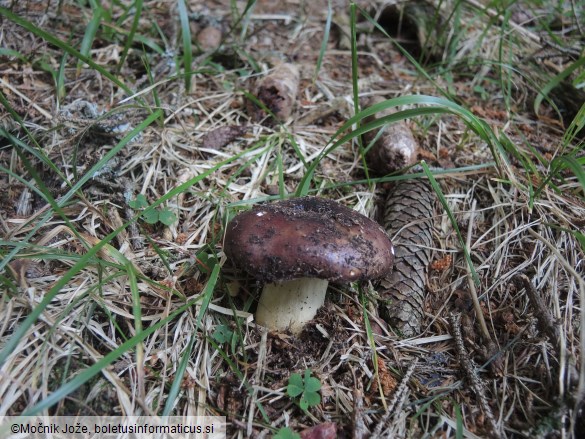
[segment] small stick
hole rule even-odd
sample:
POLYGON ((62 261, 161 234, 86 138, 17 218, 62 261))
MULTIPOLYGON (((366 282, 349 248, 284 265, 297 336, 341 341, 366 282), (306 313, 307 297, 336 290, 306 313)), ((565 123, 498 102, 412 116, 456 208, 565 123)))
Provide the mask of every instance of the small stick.
MULTIPOLYGON (((585 303, 585 280, 565 258, 552 243, 536 232, 528 228, 528 233, 535 238, 539 240, 555 255, 556 259, 563 267, 575 280, 579 286, 579 298, 581 304, 585 303)), ((579 329, 580 333, 580 359, 581 365, 585 364, 585 313, 581 305, 580 318, 580 325, 579 329)), ((581 367, 579 373, 579 382, 577 392, 575 396, 575 401, 581 401, 585 399, 585 367, 581 367)))
MULTIPOLYGON (((492 340, 484 318, 471 271, 469 265, 465 264, 468 276, 468 284, 474 307, 482 332, 487 342, 491 342, 492 340)), ((475 198, 472 203, 466 245, 469 250, 471 247, 471 240, 472 236, 473 224, 475 214, 476 204, 475 198)))
MULTIPOLYGON (((541 37, 537 34, 528 30, 520 24, 518 24, 511 20, 506 22, 520 34, 524 37, 532 42, 537 44, 541 42, 541 37)), ((487 8, 475 0, 467 0, 468 3, 476 8, 485 12, 492 18, 497 18, 500 23, 503 21, 502 14, 491 8, 487 8)))
POLYGON ((368 436, 367 435, 368 431, 364 422, 363 415, 363 396, 361 383, 357 382, 359 383, 353 391, 353 422, 352 439, 362 439, 368 436))
POLYGON ((478 398, 481 407, 488 420, 491 430, 490 436, 497 438, 503 437, 498 426, 492 411, 488 403, 487 397, 485 393, 484 386, 479 377, 471 359, 466 351, 461 333, 460 320, 460 314, 451 314, 449 319, 460 363, 467 379, 470 383, 478 398))
MULTIPOLYGON (((256 370, 254 374, 255 382, 258 383, 262 382, 262 379, 264 371, 264 365, 266 360, 267 348, 267 342, 268 330, 261 328, 261 339, 259 344, 258 357, 256 366, 256 370)), ((246 426, 246 436, 251 437, 253 431, 254 417, 257 400, 258 388, 255 386, 250 399, 248 418, 246 426)))
POLYGON ((377 425, 371 437, 381 437, 382 432, 389 423, 392 418, 401 408, 404 403, 408 391, 407 385, 410 378, 413 373, 418 362, 418 359, 415 359, 408 368, 401 382, 388 406, 386 412, 377 425))
POLYGON ((297 124, 302 125, 311 125, 318 120, 326 117, 336 112, 342 108, 346 103, 345 98, 341 97, 337 97, 330 102, 325 103, 310 111, 305 114, 297 120, 297 124))
POLYGON ((524 287, 537 318, 538 319, 539 329, 549 337, 553 342, 558 353, 558 342, 560 335, 559 329, 557 324, 549 309, 546 306, 543 300, 539 295, 529 278, 525 274, 521 273, 515 275, 513 279, 514 282, 518 288, 524 287))

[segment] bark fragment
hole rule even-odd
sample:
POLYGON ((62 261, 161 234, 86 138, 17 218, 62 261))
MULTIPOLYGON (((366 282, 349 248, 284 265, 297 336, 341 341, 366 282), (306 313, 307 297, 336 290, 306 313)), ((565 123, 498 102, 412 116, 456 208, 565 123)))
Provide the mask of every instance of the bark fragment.
POLYGON ((205 149, 220 150, 237 138, 244 135, 247 131, 247 127, 235 125, 228 125, 226 126, 221 126, 212 130, 207 132, 203 137, 201 147, 205 149))

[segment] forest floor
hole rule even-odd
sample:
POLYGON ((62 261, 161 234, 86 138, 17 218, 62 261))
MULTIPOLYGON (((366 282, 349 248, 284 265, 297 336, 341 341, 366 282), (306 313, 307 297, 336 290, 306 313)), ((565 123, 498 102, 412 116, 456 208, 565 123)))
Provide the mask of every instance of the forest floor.
POLYGON ((0 295, 0 414, 226 416, 228 437, 578 437, 583 433, 585 298, 585 156, 583 143, 584 5, 575 2, 495 1, 484 7, 480 1, 411 2, 393 6, 371 0, 355 2, 315 0, 215 1, 24 1, 0 1, 0 295), (334 200, 381 222, 386 196, 398 181, 411 178, 431 179, 438 203, 432 206, 432 235, 421 332, 409 338, 385 323, 376 310, 378 284, 330 285, 325 305, 300 334, 267 331, 253 322, 260 284, 231 265, 221 248, 226 225, 235 214, 256 204, 294 195, 315 195, 334 200), (355 97, 391 99, 414 96, 413 101, 387 101, 388 108, 410 111, 405 122, 420 146, 415 165, 394 174, 380 175, 367 171, 359 135, 334 143, 361 123, 343 125, 359 112, 355 97), (282 63, 294 64, 300 76, 290 113, 280 120, 258 116, 253 96, 256 85, 282 63))

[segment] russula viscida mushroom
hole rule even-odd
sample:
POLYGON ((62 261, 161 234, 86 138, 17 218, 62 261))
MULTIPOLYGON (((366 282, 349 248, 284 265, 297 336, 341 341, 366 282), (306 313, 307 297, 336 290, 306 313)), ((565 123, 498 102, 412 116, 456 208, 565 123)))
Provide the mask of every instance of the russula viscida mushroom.
POLYGON ((393 258, 393 247, 387 234, 376 222, 336 202, 316 197, 303 197, 262 205, 238 215, 227 225, 224 242, 224 251, 233 264, 241 268, 265 284, 257 307, 256 322, 273 330, 282 330, 290 328, 292 332, 300 332, 305 323, 312 319, 324 302, 328 282, 352 282, 379 278, 386 275, 392 270, 393 258))

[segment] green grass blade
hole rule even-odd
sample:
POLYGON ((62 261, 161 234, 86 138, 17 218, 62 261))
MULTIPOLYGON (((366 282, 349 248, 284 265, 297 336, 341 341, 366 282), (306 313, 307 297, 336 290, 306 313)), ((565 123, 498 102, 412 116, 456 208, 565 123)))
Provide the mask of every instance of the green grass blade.
POLYGON ((493 141, 493 134, 489 128, 476 116, 470 111, 458 104, 445 98, 425 95, 410 95, 387 100, 371 106, 358 113, 341 126, 333 137, 334 138, 348 129, 362 119, 384 110, 395 107, 402 106, 423 105, 443 107, 453 114, 460 117, 484 141, 489 142, 493 141))
POLYGON ((497 164, 508 163, 507 154, 493 132, 487 124, 468 110, 456 103, 444 98, 424 95, 417 95, 413 96, 405 96, 387 100, 371 106, 361 111, 344 123, 332 137, 330 141, 331 145, 323 149, 322 153, 310 164, 297 189, 296 196, 305 196, 309 191, 314 172, 321 159, 349 140, 357 136, 392 122, 421 115, 448 113, 454 114, 462 119, 470 129, 489 145, 497 164), (401 111, 375 120, 345 135, 342 134, 353 127, 365 118, 387 109, 399 106, 411 106, 413 105, 422 105, 423 107, 401 111))
POLYGON ((292 134, 288 133, 287 136, 289 142, 295 152, 297 158, 302 162, 304 167, 307 168, 308 164, 304 156, 299 147, 295 138, 292 134))
POLYGON ((191 89, 192 75, 191 67, 192 61, 192 49, 191 36, 188 13, 186 7, 185 0, 178 0, 178 8, 181 27, 181 32, 183 47, 183 64, 185 79, 185 83, 186 93, 190 93, 191 89))
POLYGON ((105 68, 97 64, 90 58, 84 55, 66 43, 54 36, 36 26, 27 20, 21 17, 9 10, 3 7, 0 7, 0 16, 3 16, 37 36, 66 52, 70 55, 87 64, 92 68, 111 81, 123 90, 129 95, 133 94, 129 87, 112 74, 105 68))
MULTIPOLYGON (((249 19, 254 7, 256 3, 256 0, 248 0, 245 7, 243 11, 237 18, 231 28, 230 33, 232 33, 241 23, 241 29, 240 33, 239 38, 240 43, 244 43, 249 23, 249 19)), ((238 9, 235 2, 231 2, 232 6, 232 11, 238 11, 238 9)))
MULTIPOLYGON (((358 84, 359 76, 358 69, 357 36, 356 26, 357 22, 356 9, 355 3, 351 3, 350 10, 350 38, 352 61, 352 87, 354 106, 354 114, 358 114, 360 110, 359 95, 359 88, 358 84)), ((367 165, 365 155, 362 137, 360 134, 357 138, 357 144, 363 167, 367 179, 369 179, 369 169, 367 165)), ((357 127, 359 127, 361 119, 357 121, 357 127)))
POLYGON ((382 382, 380 379, 378 363, 378 355, 376 347, 376 342, 374 338, 374 335, 368 313, 368 305, 366 295, 360 285, 359 290, 359 296, 366 333, 366 336, 372 357, 372 361, 374 369, 374 376, 378 386, 378 393, 385 408, 386 406, 386 402, 384 393, 382 387, 382 382))
POLYGON ((460 405, 456 403, 454 409, 455 407, 456 425, 456 439, 463 439, 464 437, 465 430, 464 426, 463 417, 460 405))
POLYGON ((193 347, 198 338, 198 333, 192 334, 188 344, 181 356, 179 364, 176 370, 173 382, 168 392, 166 403, 161 416, 170 416, 174 407, 175 402, 177 399, 181 390, 181 386, 185 372, 190 360, 193 347))
MULTIPOLYGON (((20 246, 24 246, 36 233, 52 216, 55 208, 60 208, 66 204, 83 186, 88 181, 94 176, 97 171, 101 169, 119 152, 137 135, 141 132, 162 114, 162 110, 157 110, 151 114, 141 123, 131 131, 113 148, 108 152, 94 165, 87 171, 85 175, 72 186, 69 191, 65 194, 57 201, 55 201, 55 205, 45 213, 31 229, 22 241, 17 244, 17 246, 0 261, 0 271, 4 269, 5 267, 19 250, 20 246)), ((0 355, 0 364, 3 362, 2 358, 0 355)))
MULTIPOLYGON (((392 175, 380 177, 372 177, 368 180, 363 179, 334 183, 330 183, 321 187, 320 190, 328 190, 359 185, 364 185, 370 183, 382 183, 402 181, 424 177, 427 175, 423 172, 412 172, 414 173, 392 175)), ((485 172, 496 167, 495 162, 490 162, 457 168, 433 170, 433 175, 447 175, 451 176, 456 175, 476 174, 479 172, 485 172)), ((313 192, 315 190, 311 190, 309 193, 313 192)))
POLYGON ((581 107, 573 120, 567 129, 563 137, 563 144, 566 148, 571 142, 573 142, 580 131, 585 131, 585 102, 581 107))
POLYGON ((534 101, 533 108, 534 113, 537 115, 539 114, 540 105, 550 91, 556 87, 563 81, 572 73, 579 68, 585 65, 585 57, 581 57, 573 63, 568 67, 552 78, 548 83, 543 86, 534 101))
MULTIPOLYGON (((142 61, 145 68, 150 86, 149 88, 152 90, 152 95, 154 103, 157 108, 161 108, 161 101, 158 94, 157 89, 152 71, 148 62, 148 59, 146 55, 142 55, 142 61)), ((161 115, 161 120, 164 120, 164 115, 161 115)))
MULTIPOLYGON (((93 14, 92 18, 88 24, 80 47, 80 52, 84 57, 89 58, 91 48, 95 39, 97 32, 101 23, 102 15, 102 7, 98 6, 92 10, 93 14)), ((80 59, 77 64, 77 75, 79 76, 82 66, 82 62, 80 59)))
POLYGON ((65 83, 65 70, 67 63, 68 53, 64 53, 61 59, 55 82, 57 101, 59 102, 64 99, 66 94, 65 83))
POLYGON ((512 11, 511 9, 506 9, 499 31, 500 35, 498 41, 498 61, 497 65, 498 73, 498 77, 504 100, 506 110, 508 114, 511 108, 512 90, 512 83, 510 75, 510 70, 506 67, 513 64, 512 55, 512 51, 505 49, 510 45, 507 37, 509 30, 509 22, 511 17, 512 11), (505 59, 506 55, 508 59, 505 59))
POLYGON ((128 276, 130 289, 132 298, 132 307, 136 334, 139 334, 142 330, 142 313, 139 288, 138 286, 136 269, 132 263, 129 260, 125 265, 125 270, 128 276))
POLYGON ((286 195, 286 190, 284 176, 284 170, 282 154, 280 146, 277 150, 277 156, 275 161, 277 169, 278 181, 279 194, 280 198, 284 199, 286 195))
MULTIPOLYGON (((81 240, 79 241, 84 242, 76 231, 71 221, 61 207, 56 201, 45 184, 42 178, 33 165, 20 149, 15 148, 15 150, 24 167, 32 177, 37 186, 37 189, 43 194, 42 198, 50 205, 52 209, 76 235, 81 240)), ((28 188, 32 186, 32 183, 27 183, 28 188)))
MULTIPOLYGON (((30 181, 24 178, 20 175, 5 167, 0 165, 0 172, 7 175, 14 180, 18 181, 30 190, 38 195, 42 199, 49 203, 46 193, 42 190, 38 188, 30 181)), ((0 130, 0 136, 2 136, 2 132, 0 130)))
POLYGON ((28 62, 27 58, 19 52, 11 49, 4 48, 0 48, 0 57, 13 57, 24 63, 28 62))
MULTIPOLYGON (((38 151, 42 151, 42 149, 34 136, 27 127, 24 121, 16 111, 12 107, 6 98, 4 94, 0 90, 0 103, 6 110, 11 116, 12 120, 16 121, 20 127, 27 136, 30 141, 34 144, 38 151)), ((2 126, 0 129, 0 135, 6 137, 8 133, 2 126)))
POLYGON ((202 294, 179 308, 167 317, 124 342, 119 347, 105 355, 104 357, 91 366, 81 372, 72 379, 60 387, 40 402, 23 413, 24 416, 30 416, 35 415, 49 408, 60 401, 85 383, 127 352, 135 347, 149 336, 173 320, 179 315, 184 312, 202 298, 202 294))
POLYGON ((577 159, 571 155, 562 156, 557 159, 562 168, 569 168, 574 174, 577 178, 581 186, 582 196, 585 194, 585 158, 577 159))
MULTIPOLYGON (((360 110, 359 99, 359 94, 358 81, 359 77, 358 70, 357 42, 356 29, 356 4, 352 2, 350 6, 350 38, 352 62, 351 68, 352 74, 352 87, 354 106, 354 114, 358 114, 360 110)), ((360 118, 355 122, 359 124, 360 118)))
POLYGON ((478 286, 480 285, 480 281, 469 252, 465 239, 461 233, 456 219, 451 210, 446 199, 443 194, 441 189, 425 161, 424 160, 420 163, 430 183, 451 223, 452 226, 456 233, 460 245, 464 254, 464 256, 470 270, 474 283, 478 286))
POLYGON ((331 1, 332 0, 328 0, 327 5, 327 15, 324 30, 323 38, 320 49, 313 78, 313 83, 317 79, 327 47, 327 45, 329 38, 332 20, 333 13, 331 1))
POLYGON ((151 39, 139 34, 138 34, 134 36, 134 40, 141 44, 142 45, 148 47, 153 51, 159 55, 163 56, 165 52, 165 51, 161 46, 151 39))
POLYGON ((134 41, 134 37, 136 33, 141 16, 143 4, 143 0, 136 0, 134 3, 135 12, 130 31, 127 36, 125 42, 123 51, 120 58, 120 62, 118 64, 118 73, 119 73, 126 60, 129 51, 134 41))
MULTIPOLYGON (((45 152, 40 146, 32 147, 28 145, 2 128, 0 126, 0 137, 2 137, 9 141, 14 147, 17 153, 22 155, 25 152, 36 158, 39 162, 44 164, 52 172, 63 181, 67 181, 66 176, 61 171, 50 159, 45 153, 45 152)), ((0 101, 2 101, 3 97, 0 92, 0 101)), ((40 187, 45 186, 42 183, 40 187)))
MULTIPOLYGON (((189 362, 194 344, 197 339, 198 334, 193 334, 182 356, 172 384, 168 394, 166 403, 161 416, 168 416, 171 414, 175 401, 179 394, 185 371, 189 362)), ((221 265, 217 264, 214 267, 209 279, 201 295, 202 299, 202 304, 198 314, 195 326, 199 329, 201 320, 207 309, 212 297, 214 289, 218 279, 221 265)))

